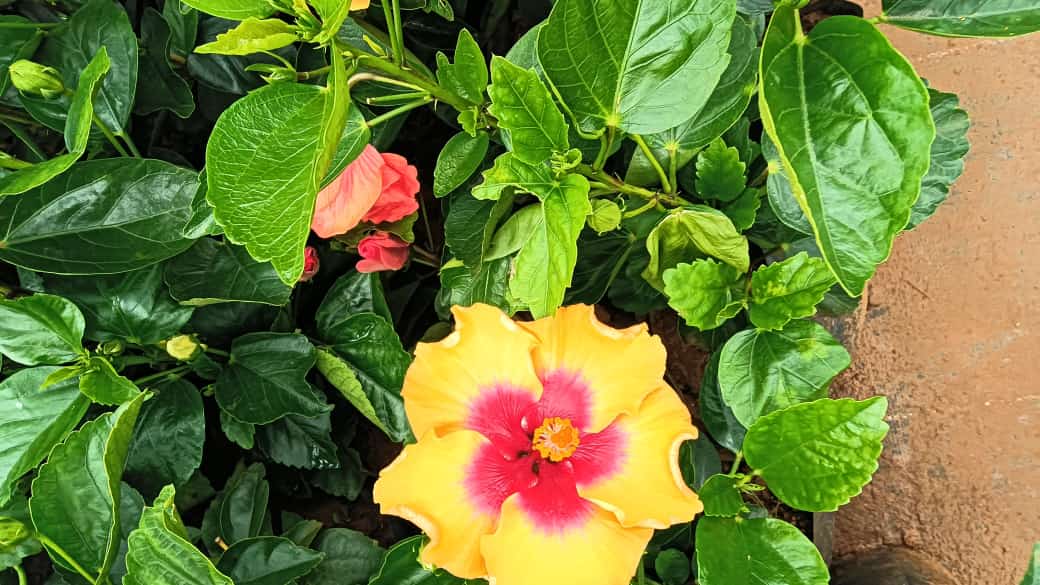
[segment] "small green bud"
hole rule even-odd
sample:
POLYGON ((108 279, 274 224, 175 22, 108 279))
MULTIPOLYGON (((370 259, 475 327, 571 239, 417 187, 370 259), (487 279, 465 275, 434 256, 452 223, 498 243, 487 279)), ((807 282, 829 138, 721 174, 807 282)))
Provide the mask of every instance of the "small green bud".
POLYGON ((41 96, 50 99, 61 96, 64 92, 65 88, 59 72, 56 69, 25 59, 16 61, 8 67, 13 85, 22 93, 41 96))
POLYGON ((125 349, 125 345, 123 341, 119 340, 109 340, 98 345, 98 353, 108 356, 113 356, 120 355, 125 349))
POLYGON ((168 355, 180 361, 189 361, 195 357, 200 350, 200 345, 191 335, 179 335, 166 341, 165 347, 168 355))
POLYGON ((618 228, 622 219, 622 213, 618 205, 612 201, 601 199, 596 199, 592 201, 592 214, 588 216, 587 221, 588 226, 599 234, 601 234, 612 231, 618 228))

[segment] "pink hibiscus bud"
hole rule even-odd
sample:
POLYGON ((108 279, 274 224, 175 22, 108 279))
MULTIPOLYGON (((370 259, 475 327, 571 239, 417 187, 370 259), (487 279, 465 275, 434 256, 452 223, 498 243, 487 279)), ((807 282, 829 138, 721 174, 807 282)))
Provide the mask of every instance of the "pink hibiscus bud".
POLYGON ((373 223, 396 222, 415 212, 419 207, 415 197, 420 188, 417 169, 407 163, 406 159, 396 154, 381 154, 369 144, 357 158, 346 167, 343 172, 318 194, 312 228, 319 237, 328 238, 347 233, 363 221, 373 223))
POLYGON ((311 281, 318 272, 320 268, 320 260, 317 251, 314 247, 308 246, 305 248, 304 259, 304 270, 298 282, 302 283, 311 281))
POLYGON ((358 262, 356 267, 359 272, 366 273, 381 271, 392 271, 401 269, 407 261, 409 253, 409 244, 396 236, 386 232, 378 232, 363 239, 358 243, 358 252, 362 259, 358 262))

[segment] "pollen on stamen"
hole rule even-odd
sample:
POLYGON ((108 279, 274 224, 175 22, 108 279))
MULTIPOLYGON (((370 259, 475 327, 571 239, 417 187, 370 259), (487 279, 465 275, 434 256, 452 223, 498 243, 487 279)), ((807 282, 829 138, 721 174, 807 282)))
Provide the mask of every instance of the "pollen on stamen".
POLYGON ((580 433, 572 424, 569 419, 557 417, 551 417, 543 420, 542 424, 534 431, 532 439, 532 448, 538 452, 542 457, 553 462, 560 462, 572 455, 580 444, 580 433))

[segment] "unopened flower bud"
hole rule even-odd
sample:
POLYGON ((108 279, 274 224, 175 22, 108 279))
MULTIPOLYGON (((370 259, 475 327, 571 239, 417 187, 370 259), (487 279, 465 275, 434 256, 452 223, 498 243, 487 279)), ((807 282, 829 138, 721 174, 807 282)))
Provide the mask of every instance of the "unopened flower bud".
POLYGON ((172 357, 180 361, 188 361, 195 357, 200 350, 200 345, 191 335, 179 335, 166 341, 166 352, 172 357))
POLYGON ((299 279, 300 283, 308 282, 313 279, 320 269, 320 260, 317 251, 314 247, 308 246, 305 249, 304 260, 305 264, 303 273, 299 279))
POLYGON ((49 99, 58 97, 64 93, 65 88, 59 72, 56 69, 25 59, 16 61, 9 66, 10 77, 14 86, 22 93, 41 96, 49 99))

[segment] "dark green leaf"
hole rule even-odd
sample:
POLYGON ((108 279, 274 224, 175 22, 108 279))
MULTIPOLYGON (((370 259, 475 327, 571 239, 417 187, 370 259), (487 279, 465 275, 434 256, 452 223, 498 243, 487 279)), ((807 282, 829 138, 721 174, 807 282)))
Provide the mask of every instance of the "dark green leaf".
POLYGON ((685 481, 692 489, 699 490, 709 477, 721 472, 721 461, 718 453, 708 437, 701 437, 696 440, 684 442, 681 446, 679 460, 681 470, 685 481))
POLYGON ((702 585, 732 585, 748 583, 763 585, 827 585, 830 581, 827 567, 813 543, 794 526, 778 519, 768 518, 747 519, 741 518, 709 518, 703 518, 697 523, 696 538, 697 580, 702 585))
POLYGON ((736 148, 729 147, 720 138, 713 141, 697 158, 696 169, 697 176, 696 187, 698 195, 703 199, 712 199, 724 201, 732 201, 738 198, 744 191, 746 182, 745 169, 745 163, 741 161, 740 155, 736 148))
MULTIPOLYGON (((344 528, 332 528, 322 533, 317 543, 317 549, 326 555, 318 566, 301 580, 301 585, 366 585, 369 579, 380 567, 383 557, 384 551, 376 542, 362 533, 344 528)), ((411 582, 399 581, 392 585, 412 585, 411 582)))
POLYGON ((741 273, 747 272, 750 262, 747 239, 738 232, 732 222, 724 213, 704 205, 695 205, 673 211, 653 229, 646 241, 646 247, 650 255, 650 261, 642 276, 659 291, 664 289, 663 273, 681 263, 688 263, 706 256, 718 258, 741 273))
POLYGON ((831 380, 851 363, 849 353, 821 325, 809 320, 796 320, 788 323, 781 331, 746 330, 736 334, 726 343, 721 352, 718 377, 722 396, 740 422, 747 427, 766 414, 798 403, 825 397, 831 380))
POLYGON ((61 297, 43 294, 37 294, 15 300, 0 299, 0 353, 21 364, 30 366, 43 364, 50 365, 60 365, 86 355, 82 342, 85 325, 84 316, 73 303, 61 297))
MULTIPOLYGON (((667 308, 667 300, 665 296, 646 281, 642 275, 649 265, 650 255, 644 245, 638 245, 633 249, 629 259, 608 289, 608 297, 614 305, 626 311, 639 315, 644 315, 654 310, 667 308)), ((637 240, 638 244, 644 243, 637 240)))
POLYGON ((476 268, 485 261, 487 251, 499 222, 504 215, 512 210, 514 198, 507 193, 496 201, 476 199, 466 191, 461 191, 451 197, 451 206, 444 225, 445 240, 454 255, 469 267, 476 268))
POLYGON ((131 381, 117 372, 106 357, 92 356, 84 367, 84 370, 79 380, 80 391, 96 403, 108 405, 118 405, 134 399, 141 393, 140 389, 131 381))
POLYGON ((296 414, 311 417, 326 413, 330 408, 323 396, 306 381, 306 376, 316 362, 315 349, 305 336, 299 334, 253 333, 237 338, 232 345, 228 366, 223 369, 216 383, 215 396, 221 408, 240 421, 255 424, 267 424, 289 414, 296 414))
POLYGON ((565 299, 566 304, 582 303, 589 304, 598 304, 617 277, 625 267, 628 259, 640 244, 636 238, 624 230, 596 236, 586 229, 579 238, 578 247, 579 254, 574 273, 572 287, 568 290, 565 299))
POLYGON ((465 585, 471 583, 458 578, 443 570, 434 568, 426 569, 418 560, 419 553, 426 540, 426 536, 418 535, 399 542, 388 550, 378 571, 369 581, 369 585, 465 585))
POLYGON ((836 281, 823 259, 811 257, 803 252, 782 261, 761 267, 753 273, 751 284, 751 300, 748 310, 751 321, 760 329, 780 329, 791 320, 813 316, 816 312, 816 307, 836 281))
POLYGON ((468 30, 463 28, 458 35, 454 57, 454 63, 449 63, 446 57, 442 53, 438 53, 437 60, 438 65, 437 76, 441 84, 465 99, 475 104, 482 104, 484 100, 484 92, 488 84, 488 74, 486 62, 480 48, 468 30))
POLYGON ((475 138, 464 132, 460 132, 446 143, 438 157, 437 163, 434 174, 434 192, 437 197, 444 197, 465 183, 480 167, 487 153, 490 138, 486 132, 478 132, 475 138))
POLYGON ((171 297, 163 280, 163 264, 156 265, 125 274, 88 277, 67 277, 49 276, 45 279, 47 290, 59 294, 72 301, 81 309, 86 320, 86 337, 95 341, 124 340, 137 344, 146 345, 153 344, 176 335, 191 317, 194 309, 178 305, 171 297))
POLYGON ((147 494, 157 493, 167 484, 181 486, 187 483, 202 462, 206 423, 202 398, 198 390, 190 383, 182 379, 170 381, 156 388, 156 395, 142 407, 134 432, 126 462, 125 479, 147 494))
MULTIPOLYGON (((142 16, 141 27, 141 41, 143 52, 140 64, 141 71, 137 81, 136 99, 134 105, 134 113, 141 115, 149 114, 164 109, 170 111, 182 118, 189 118, 195 109, 194 97, 188 83, 174 71, 169 62, 169 56, 171 52, 171 27, 159 12, 152 8, 147 8, 142 16)), ((166 4, 178 2, 174 0, 166 4)))
POLYGON ((128 553, 128 543, 129 535, 137 528, 145 506, 145 502, 141 494, 133 487, 123 481, 120 486, 120 538, 118 552, 109 572, 109 577, 113 583, 121 583, 126 574, 126 557, 128 553))
POLYGON ((812 235, 813 229, 799 203, 794 193, 791 183, 787 177, 782 162, 774 144, 767 135, 763 135, 762 148, 763 154, 768 162, 767 193, 769 205, 778 220, 785 226, 798 234, 812 235))
POLYGON ((483 263, 475 268, 471 268, 456 260, 449 261, 441 267, 440 276, 441 288, 437 296, 438 313, 446 318, 452 306, 468 307, 476 303, 482 303, 495 306, 510 314, 514 313, 509 298, 509 278, 514 257, 508 256, 483 263))
POLYGON ((381 316, 388 321, 392 321, 390 310, 386 302, 381 282, 378 274, 352 271, 339 278, 329 290, 319 307, 316 316, 317 326, 327 341, 334 339, 336 331, 351 317, 360 313, 374 313, 381 316))
POLYGON ((314 471, 310 476, 311 483, 327 493, 334 496, 344 498, 350 501, 356 500, 362 491, 366 477, 359 454, 355 449, 341 446, 338 452, 339 468, 314 471))
POLYGON ((593 133, 608 125, 632 133, 651 134, 677 126, 703 107, 712 93, 729 62, 727 51, 736 3, 732 0, 662 0, 654 2, 617 3, 592 0, 559 0, 538 35, 538 56, 547 76, 584 130, 593 133))
POLYGON ((256 429, 256 443, 262 453, 272 461, 286 466, 307 469, 324 469, 338 466, 337 449, 331 438, 331 425, 330 414, 326 413, 310 418, 297 415, 289 415, 269 424, 263 425, 256 429))
POLYGON ((136 399, 85 424, 52 451, 46 464, 41 467, 32 486, 32 496, 29 502, 33 523, 40 534, 47 538, 43 542, 55 564, 71 570, 69 559, 93 576, 106 575, 114 560, 119 546, 120 481, 134 424, 146 395, 141 393, 136 399), (52 545, 60 546, 61 554, 52 545))
POLYGON ((764 478, 773 494, 785 503, 797 509, 816 512, 835 511, 859 493, 877 468, 883 440, 889 428, 884 421, 887 404, 885 397, 875 397, 864 401, 823 399, 793 406, 762 417, 749 428, 744 444, 744 452, 748 465, 764 478))
POLYGON ((19 59, 30 59, 44 36, 44 31, 27 25, 32 22, 20 15, 0 15, 0 26, 11 23, 19 28, 5 28, 5 32, 0 41, 0 96, 7 91, 9 79, 8 74, 8 66, 13 62, 19 59))
POLYGON ((131 271, 151 265, 182 252, 191 245, 191 241, 182 237, 182 230, 191 216, 192 200, 199 184, 196 172, 156 160, 120 158, 76 163, 60 177, 17 197, 0 198, 0 224, 7 227, 0 232, 0 259, 32 270, 61 274, 110 274, 131 271))
MULTIPOLYGON (((301 546, 310 547, 312 543, 324 526, 320 521, 302 519, 294 524, 283 533, 283 537, 288 539, 301 546)), ((287 522, 287 514, 283 512, 283 526, 290 526, 287 522)))
POLYGON ((839 16, 822 20, 808 36, 802 34, 798 11, 786 5, 774 13, 762 47, 760 109, 766 131, 776 145, 796 197, 809 219, 825 259, 843 287, 852 295, 858 296, 878 265, 888 257, 894 236, 906 226, 929 164, 929 149, 936 132, 929 112, 927 90, 909 63, 872 24, 858 17, 839 16))
POLYGON ((676 549, 666 549, 659 553, 654 561, 654 568, 657 575, 662 581, 664 585, 685 585, 690 576, 691 568, 690 559, 682 552, 676 549))
POLYGON ((727 475, 716 474, 710 477, 701 487, 697 493, 704 505, 704 515, 711 516, 733 517, 740 514, 745 508, 741 494, 738 488, 736 479, 727 475))
POLYGON ((192 51, 195 45, 198 29, 198 12, 185 4, 182 0, 167 0, 163 2, 162 15, 171 31, 170 50, 183 58, 187 57, 192 51))
POLYGON ((714 440, 734 453, 740 452, 747 429, 737 420, 729 406, 723 401, 718 381, 718 366, 721 352, 716 351, 711 357, 704 371, 699 396, 699 402, 701 418, 714 440))
POLYGON ((60 368, 54 367, 37 367, 16 372, 0 382, 0 467, 0 506, 9 500, 12 486, 22 475, 34 468, 74 429, 86 412, 89 402, 79 391, 76 381, 68 380, 40 389, 45 379, 60 368))
POLYGON ((569 148, 568 127, 562 114, 556 106, 548 89, 544 86, 536 73, 514 65, 505 59, 497 56, 492 59, 491 70, 492 85, 488 88, 492 103, 488 111, 497 118, 501 128, 509 131, 511 146, 514 157, 527 164, 539 164, 545 162, 556 152, 566 152, 569 148))
POLYGON ((742 232, 746 231, 754 225, 761 202, 761 189, 748 188, 744 190, 742 195, 735 200, 723 206, 720 210, 729 217, 737 231, 742 232))
POLYGON ((227 302, 253 302, 280 306, 288 303, 292 288, 281 281, 278 274, 270 263, 255 261, 243 247, 203 237, 188 250, 170 261, 166 266, 165 278, 170 288, 170 294, 183 305, 198 306, 227 302))
POLYGON ((238 20, 243 20, 250 17, 263 18, 272 14, 275 10, 274 5, 265 0, 181 0, 182 2, 203 12, 224 18, 238 20))
POLYGON ((931 146, 930 168, 922 181, 920 196, 912 208, 909 222, 906 229, 912 229, 933 214, 941 203, 946 200, 950 186, 960 177, 964 167, 964 157, 967 155, 970 145, 966 136, 970 125, 968 115, 965 111, 959 108, 959 101, 956 94, 940 92, 929 88, 930 109, 936 128, 936 137, 931 146))
POLYGON ((884 0, 883 5, 883 14, 879 17, 880 21, 918 32, 950 37, 1008 37, 1027 34, 1040 30, 1040 6, 1028 0, 955 0, 939 3, 927 0, 884 0))
POLYGON ((685 319, 686 323, 703 331, 716 328, 741 311, 746 303, 745 276, 729 265, 719 263, 711 259, 696 260, 691 264, 681 264, 664 272, 664 291, 669 300, 669 305, 685 319))
POLYGON ((222 493, 213 503, 217 510, 218 534, 226 545, 231 546, 242 540, 259 536, 264 527, 270 489, 265 477, 266 472, 262 464, 255 464, 235 473, 229 480, 222 493))
POLYGON ((253 448, 255 439, 255 425, 237 420, 225 411, 221 410, 220 415, 221 428, 228 439, 242 448, 247 450, 253 448))
POLYGON ((287 539, 278 537, 258 537, 243 540, 230 547, 222 556, 216 568, 233 579, 235 585, 286 585, 307 574, 321 562, 324 554, 299 546, 287 539))

